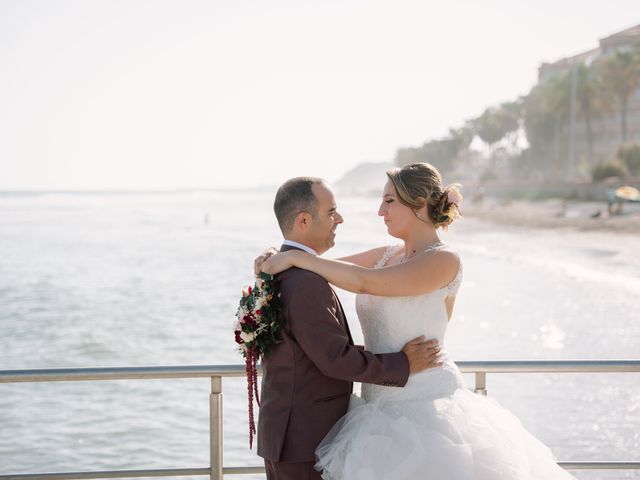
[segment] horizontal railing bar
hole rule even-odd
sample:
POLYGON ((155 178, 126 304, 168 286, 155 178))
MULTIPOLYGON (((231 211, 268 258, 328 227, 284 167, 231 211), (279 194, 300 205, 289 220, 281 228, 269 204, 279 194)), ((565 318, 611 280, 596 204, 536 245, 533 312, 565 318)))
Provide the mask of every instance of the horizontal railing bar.
POLYGON ((640 360, 635 359, 633 360, 509 360, 487 361, 465 361, 455 362, 463 373, 483 372, 490 373, 625 373, 640 372, 640 360))
POLYGON ((51 480, 68 480, 89 479, 112 478, 143 477, 189 476, 210 475, 210 470, 209 466, 204 468, 155 469, 133 470, 115 470, 84 472, 37 473, 33 474, 0 475, 0 480, 24 480, 28 479, 51 480))
POLYGON ((247 368, 243 365, 194 365, 192 366, 150 366, 128 367, 93 367, 9 370, 0 370, 0 383, 33 382, 76 381, 121 380, 134 379, 163 379, 202 378, 215 376, 228 377, 245 377, 247 368))
POLYGON ((557 462, 560 466, 568 470, 635 470, 640 469, 640 462, 627 462, 623 461, 609 462, 582 462, 572 461, 570 462, 557 462))
MULTIPOLYGON (((64 368, 42 369, 0 370, 0 383, 111 380, 140 379, 164 379, 197 378, 216 376, 227 377, 243 377, 247 374, 245 365, 198 365, 188 366, 180 365, 176 366, 101 367, 64 368)), ((500 360, 498 361, 461 361, 456 363, 463 373, 483 372, 492 373, 609 373, 640 372, 640 360, 500 360)))
MULTIPOLYGON (((47 480, 59 480, 113 478, 140 477, 165 476, 197 476, 210 474, 210 467, 204 468, 164 469, 128 470, 99 471, 87 472, 70 472, 50 473, 28 474, 6 475, 0 475, 0 480, 36 479, 47 480)), ((265 466, 251 466, 249 467, 224 467, 223 471, 225 475, 235 475, 258 474, 265 473, 265 466)))
MULTIPOLYGON (((113 478, 140 477, 165 476, 204 476, 210 474, 210 468, 163 469, 133 470, 100 471, 88 472, 69 472, 9 475, 0 475, 0 480, 25 480, 29 479, 50 480, 67 480, 113 478)), ((615 462, 593 461, 582 462, 573 461, 569 462, 557 462, 561 467, 568 470, 631 470, 640 469, 640 462, 629 462, 619 461, 615 462)), ((253 466, 251 467, 225 467, 223 471, 225 475, 264 474, 266 469, 262 466, 253 466)))
POLYGON ((261 474, 266 472, 265 466, 251 466, 249 467, 223 467, 223 471, 225 475, 234 475, 255 474, 261 474))

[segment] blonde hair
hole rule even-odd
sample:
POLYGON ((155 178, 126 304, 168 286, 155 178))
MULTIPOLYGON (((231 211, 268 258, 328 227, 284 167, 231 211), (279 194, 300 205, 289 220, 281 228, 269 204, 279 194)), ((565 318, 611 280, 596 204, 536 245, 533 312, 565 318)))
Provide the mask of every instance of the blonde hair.
POLYGON ((386 174, 393 184, 398 198, 401 203, 415 211, 427 206, 427 216, 436 228, 446 229, 455 219, 461 216, 459 207, 462 199, 459 189, 460 184, 452 184, 444 187, 441 175, 435 167, 427 163, 417 162, 402 167, 389 170, 386 174))

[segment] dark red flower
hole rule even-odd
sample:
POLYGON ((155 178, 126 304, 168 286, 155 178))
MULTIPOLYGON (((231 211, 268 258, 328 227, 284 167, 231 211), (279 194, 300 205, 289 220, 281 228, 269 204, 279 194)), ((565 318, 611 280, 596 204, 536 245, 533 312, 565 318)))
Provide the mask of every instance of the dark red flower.
POLYGON ((246 314, 243 318, 241 323, 253 328, 257 327, 257 323, 254 317, 250 314, 246 314))

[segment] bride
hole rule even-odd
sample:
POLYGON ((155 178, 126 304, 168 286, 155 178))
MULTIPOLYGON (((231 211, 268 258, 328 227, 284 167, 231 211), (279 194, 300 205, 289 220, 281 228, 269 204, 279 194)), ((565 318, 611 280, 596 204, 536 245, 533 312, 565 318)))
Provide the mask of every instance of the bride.
POLYGON ((403 241, 401 245, 378 248, 338 260, 320 258, 298 250, 276 253, 259 266, 262 271, 275 274, 294 266, 315 272, 337 287, 357 293, 356 307, 367 350, 381 353, 399 351, 407 341, 420 335, 437 339, 442 347, 442 366, 413 375, 403 389, 363 383, 361 399, 354 397, 348 412, 331 430, 316 450, 316 466, 325 480, 398 480, 417 479, 440 480, 550 480, 575 478, 556 464, 550 450, 529 433, 513 415, 490 398, 472 393, 465 385, 461 373, 444 349, 444 339, 462 277, 462 267, 459 254, 439 240, 438 229, 445 228, 458 217, 462 198, 455 184, 444 188, 439 172, 428 163, 414 163, 399 169, 390 170, 378 214, 383 217, 390 235, 403 241))

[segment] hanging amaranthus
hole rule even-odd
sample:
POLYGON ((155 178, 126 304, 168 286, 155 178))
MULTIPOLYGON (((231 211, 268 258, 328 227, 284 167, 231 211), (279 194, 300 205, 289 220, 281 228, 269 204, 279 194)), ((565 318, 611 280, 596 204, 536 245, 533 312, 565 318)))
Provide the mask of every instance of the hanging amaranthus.
POLYGON ((253 286, 248 286, 243 289, 238 309, 236 314, 237 320, 235 328, 235 340, 245 360, 247 380, 250 447, 251 449, 253 444, 253 438, 256 433, 254 414, 254 398, 259 407, 260 401, 258 391, 258 380, 257 363, 262 358, 272 345, 279 342, 279 334, 281 327, 278 311, 278 295, 272 276, 261 272, 253 286))

